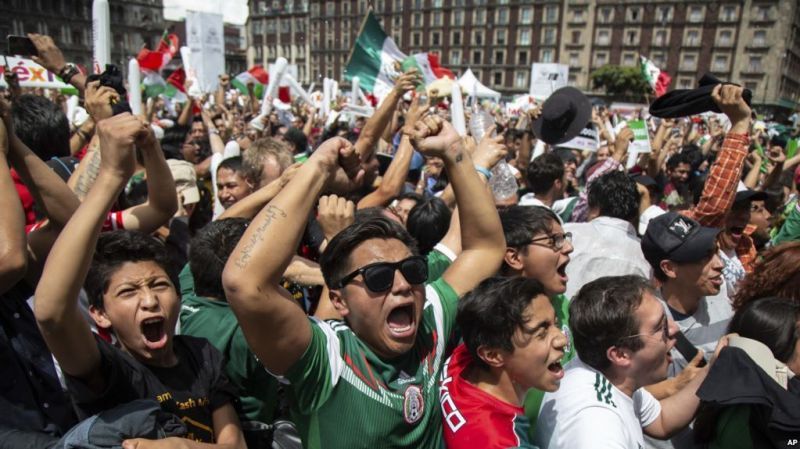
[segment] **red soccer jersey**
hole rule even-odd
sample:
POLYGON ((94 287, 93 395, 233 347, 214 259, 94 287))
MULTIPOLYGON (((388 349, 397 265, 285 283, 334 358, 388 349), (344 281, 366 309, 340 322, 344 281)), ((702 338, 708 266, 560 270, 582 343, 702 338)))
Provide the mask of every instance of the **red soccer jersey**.
POLYGON ((443 434, 447 449, 466 449, 483 448, 487 449, 536 448, 528 440, 529 419, 524 415, 523 408, 506 402, 483 391, 468 382, 462 375, 473 359, 462 343, 455 350, 446 363, 441 375, 440 390, 440 399, 443 415, 443 434))

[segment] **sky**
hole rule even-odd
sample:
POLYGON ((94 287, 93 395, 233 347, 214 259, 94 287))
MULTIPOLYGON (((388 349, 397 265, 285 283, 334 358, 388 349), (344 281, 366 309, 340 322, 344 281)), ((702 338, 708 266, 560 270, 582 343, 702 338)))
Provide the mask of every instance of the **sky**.
POLYGON ((185 18, 185 13, 186 9, 208 12, 222 13, 224 22, 233 24, 242 25, 246 22, 248 11, 247 4, 247 0, 163 0, 164 10, 164 17, 168 20, 181 20, 185 18))

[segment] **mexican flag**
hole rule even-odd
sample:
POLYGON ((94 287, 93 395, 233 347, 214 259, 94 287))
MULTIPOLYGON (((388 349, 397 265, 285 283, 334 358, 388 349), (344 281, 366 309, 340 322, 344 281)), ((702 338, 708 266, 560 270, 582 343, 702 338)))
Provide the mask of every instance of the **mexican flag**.
POLYGON ((440 65, 438 55, 433 53, 419 53, 406 57, 401 64, 404 72, 415 67, 422 76, 424 85, 427 85, 438 79, 446 77, 455 80, 456 78, 452 71, 440 65))
POLYGON ((254 96, 261 98, 263 95, 263 90, 268 83, 269 76, 267 71, 260 65, 255 65, 255 66, 236 76, 232 81, 232 85, 244 95, 248 95, 247 84, 251 82, 254 86, 254 96))
POLYGON ((156 50, 152 51, 144 47, 140 51, 137 57, 141 72, 158 72, 171 61, 174 56, 179 50, 179 40, 176 34, 169 34, 165 31, 159 44, 156 50))
POLYGON ((394 81, 401 72, 401 63, 407 57, 400 50, 392 39, 385 33, 373 12, 369 11, 363 22, 346 66, 344 75, 346 80, 352 80, 354 76, 359 78, 360 87, 367 92, 371 93, 380 98, 386 95, 394 85, 394 81))
POLYGON ((656 99, 666 92, 671 82, 671 77, 666 72, 662 71, 650 60, 640 55, 640 65, 643 76, 655 93, 656 99))
POLYGON ((147 98, 155 97, 159 95, 163 95, 168 98, 180 103, 186 102, 188 99, 184 86, 186 79, 186 75, 183 68, 178 68, 165 80, 157 73, 148 73, 142 82, 145 87, 144 95, 147 98))

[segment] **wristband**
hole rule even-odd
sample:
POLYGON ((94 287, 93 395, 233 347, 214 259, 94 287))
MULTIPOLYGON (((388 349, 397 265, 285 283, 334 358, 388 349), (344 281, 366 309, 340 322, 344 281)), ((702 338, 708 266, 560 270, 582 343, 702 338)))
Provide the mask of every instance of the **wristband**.
POLYGON ((210 128, 208 131, 209 134, 214 134, 218 135, 220 134, 218 130, 215 128, 210 128))
POLYGON ((483 167, 478 165, 474 166, 477 172, 483 175, 487 180, 487 181, 491 179, 492 175, 491 171, 486 168, 483 167))

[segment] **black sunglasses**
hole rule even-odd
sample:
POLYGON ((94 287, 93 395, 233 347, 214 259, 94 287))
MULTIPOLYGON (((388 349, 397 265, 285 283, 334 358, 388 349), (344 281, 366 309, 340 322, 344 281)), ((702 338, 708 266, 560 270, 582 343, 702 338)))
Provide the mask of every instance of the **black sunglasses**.
POLYGON ((412 256, 403 260, 394 263, 386 262, 379 262, 367 265, 356 270, 345 276, 338 282, 333 285, 333 288, 342 288, 350 283, 353 279, 359 275, 363 275, 364 282, 368 290, 375 293, 380 293, 391 289, 394 281, 394 273, 398 268, 408 283, 416 285, 422 284, 428 280, 428 273, 427 260, 422 256, 412 256))

